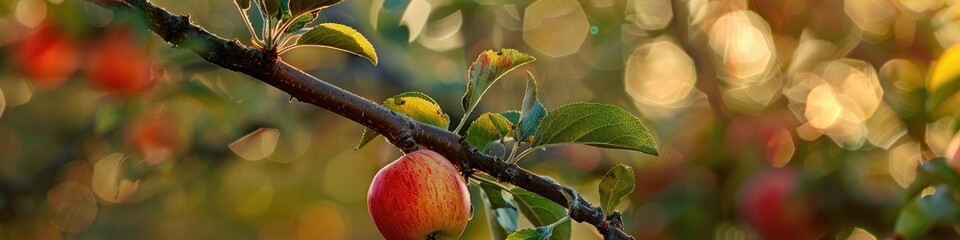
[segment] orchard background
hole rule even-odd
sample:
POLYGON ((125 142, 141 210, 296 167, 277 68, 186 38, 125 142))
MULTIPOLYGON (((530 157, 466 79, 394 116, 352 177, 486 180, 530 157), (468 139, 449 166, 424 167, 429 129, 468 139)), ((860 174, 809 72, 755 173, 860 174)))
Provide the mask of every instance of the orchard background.
MULTIPOLYGON (((337 22, 358 30, 374 45, 377 57, 371 60, 324 48, 299 48, 279 55, 280 59, 323 80, 376 102, 409 90, 429 94, 456 124, 461 121, 461 102, 470 64, 484 51, 511 47, 538 59, 508 74, 491 88, 471 116, 519 108, 524 95, 526 70, 537 76, 539 100, 549 111, 572 102, 597 102, 619 106, 639 117, 655 137, 660 156, 568 144, 531 153, 519 166, 576 190, 590 203, 599 203, 598 182, 610 168, 625 163, 637 176, 634 191, 619 205, 626 233, 641 239, 748 239, 768 237, 859 239, 915 238, 954 239, 960 237, 960 180, 955 171, 960 165, 960 93, 960 2, 951 0, 784 0, 780 1, 554 0, 521 1, 383 0, 347 0, 322 11, 315 23, 337 22)), ((5 239, 212 239, 379 239, 366 209, 366 194, 376 171, 403 154, 380 138, 355 151, 365 127, 295 99, 286 93, 243 74, 218 67, 180 46, 174 47, 149 30, 143 16, 75 0, 0 0, 0 238, 5 239)), ((250 34, 233 0, 199 1, 151 0, 174 14, 189 14, 191 22, 216 35, 250 45, 250 34)), ((475 213, 463 238, 484 239, 491 237, 489 214, 481 189, 470 187, 475 213)), ((571 222, 571 239, 602 238, 593 225, 571 222)), ((518 228, 534 227, 522 216, 518 228)))

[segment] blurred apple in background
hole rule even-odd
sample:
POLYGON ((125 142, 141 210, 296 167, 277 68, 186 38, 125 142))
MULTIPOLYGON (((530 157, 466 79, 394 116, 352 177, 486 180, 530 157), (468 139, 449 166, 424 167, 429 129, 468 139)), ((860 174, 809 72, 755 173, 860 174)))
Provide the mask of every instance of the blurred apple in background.
POLYGON ((742 186, 739 193, 739 211, 743 219, 752 226, 755 231, 764 239, 816 239, 819 234, 815 219, 816 215, 815 201, 814 197, 799 192, 800 174, 797 170, 790 168, 774 169, 770 168, 759 172, 745 182, 742 186))
POLYGON ((135 149, 139 151, 144 161, 147 165, 154 166, 162 163, 170 159, 180 142, 180 134, 176 120, 176 118, 167 111, 162 109, 156 109, 139 116, 128 129, 126 134, 128 141, 135 149))
POLYGON ((153 86, 156 81, 160 76, 160 71, 155 57, 148 44, 136 36, 130 27, 113 27, 106 30, 99 39, 94 41, 86 67, 86 77, 96 86, 105 91, 123 94, 132 94, 141 93, 153 86))
POLYGON ((470 217, 471 206, 469 194, 462 175, 446 158, 431 150, 420 150, 406 154, 383 168, 375 176, 369 190, 367 198, 369 213, 381 235, 388 240, 395 239, 459 239, 465 229, 470 217))
POLYGON ((30 80, 36 88, 44 90, 53 89, 61 85, 68 79, 81 67, 83 54, 79 43, 53 24, 44 24, 34 29, 34 31, 14 45, 13 54, 20 71, 30 80))

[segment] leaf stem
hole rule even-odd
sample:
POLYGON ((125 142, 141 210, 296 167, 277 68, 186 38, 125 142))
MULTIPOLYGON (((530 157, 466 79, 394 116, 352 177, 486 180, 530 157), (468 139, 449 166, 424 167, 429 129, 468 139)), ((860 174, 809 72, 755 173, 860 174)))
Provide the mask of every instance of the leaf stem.
POLYGON ((520 142, 518 142, 515 138, 514 140, 514 144, 509 156, 505 161, 512 164, 513 163, 515 163, 519 160, 515 160, 514 157, 516 157, 517 152, 519 148, 520 142))
POLYGON ((495 186, 500 189, 509 193, 510 191, 511 193, 510 189, 507 188, 498 182, 481 177, 479 177, 476 175, 471 175, 469 178, 477 181, 487 183, 495 186))
POLYGON ((512 164, 518 162, 518 161, 534 151, 536 148, 531 147, 531 148, 526 149, 523 151, 518 155, 516 157, 510 164, 512 164))
POLYGON ((465 124, 466 122, 473 110, 472 106, 471 108, 466 111, 465 112, 461 120, 457 126, 453 131, 454 133, 459 134, 460 134, 460 131, 465 124))
POLYGON ((544 227, 546 227, 553 228, 562 223, 570 219, 570 214, 566 215, 558 221, 544 227))

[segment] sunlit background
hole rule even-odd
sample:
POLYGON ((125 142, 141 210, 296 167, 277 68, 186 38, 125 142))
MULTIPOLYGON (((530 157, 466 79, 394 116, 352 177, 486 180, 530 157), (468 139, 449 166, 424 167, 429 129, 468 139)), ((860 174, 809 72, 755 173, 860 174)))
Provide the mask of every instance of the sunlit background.
MULTIPOLYGON (((794 168, 806 174, 840 172, 849 188, 873 202, 890 202, 915 179, 915 169, 922 161, 939 156, 953 157, 960 145, 960 94, 945 93, 939 106, 929 105, 932 93, 960 74, 960 52, 943 53, 960 42, 960 1, 952 0, 541 0, 519 1, 471 0, 347 0, 321 12, 318 22, 338 22, 354 27, 370 39, 380 58, 379 65, 335 50, 301 48, 284 54, 281 59, 319 78, 375 101, 406 91, 417 90, 434 97, 455 122, 459 122, 467 66, 485 49, 515 48, 538 58, 524 68, 538 76, 541 100, 548 110, 573 102, 588 101, 616 104, 638 115, 657 137, 661 157, 581 146, 567 146, 534 153, 519 165, 577 190, 593 203, 598 202, 597 182, 610 167, 622 162, 635 168, 638 188, 617 208, 624 212, 625 231, 641 239, 754 239, 757 233, 741 218, 737 203, 739 190, 750 177, 769 168, 794 168)), ((379 239, 366 210, 366 192, 375 173, 402 153, 381 139, 355 152, 363 127, 331 112, 291 100, 287 94, 240 73, 220 69, 188 51, 173 47, 149 32, 136 15, 114 13, 82 0, 0 0, 0 239, 379 239), (117 83, 118 76, 140 79, 134 83, 117 83)), ((194 1, 150 0, 176 14, 189 14, 193 22, 218 35, 249 43, 250 36, 232 0, 194 1)), ((495 84, 476 113, 519 109, 525 83, 519 70, 495 84)), ((487 212, 477 211, 466 232, 465 239, 489 239, 487 212)), ((851 227, 833 232, 837 239, 877 239, 865 229, 851 227)), ((591 225, 574 223, 573 240, 602 238, 591 225)), ((484 202, 474 191, 473 203, 484 202)), ((521 228, 532 226, 521 217, 521 228)))

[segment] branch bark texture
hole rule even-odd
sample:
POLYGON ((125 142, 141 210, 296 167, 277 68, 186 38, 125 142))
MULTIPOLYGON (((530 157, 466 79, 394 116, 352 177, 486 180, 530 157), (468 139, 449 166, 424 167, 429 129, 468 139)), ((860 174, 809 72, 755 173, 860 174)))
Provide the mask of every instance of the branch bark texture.
POLYGON ((190 22, 189 16, 175 15, 145 0, 86 0, 115 11, 133 11, 143 15, 152 31, 174 46, 192 51, 206 60, 221 67, 246 74, 283 91, 300 101, 326 109, 370 128, 384 136, 394 145, 406 152, 417 150, 418 145, 437 152, 448 158, 466 174, 476 171, 485 172, 503 182, 509 183, 538 194, 567 208, 572 219, 591 224, 607 239, 634 239, 622 230, 622 221, 617 213, 606 216, 600 208, 591 204, 575 191, 556 182, 523 169, 514 164, 508 164, 497 158, 483 154, 471 146, 460 136, 447 130, 420 123, 410 118, 387 109, 358 95, 316 78, 280 60, 275 54, 244 45, 236 40, 223 39, 190 22))

